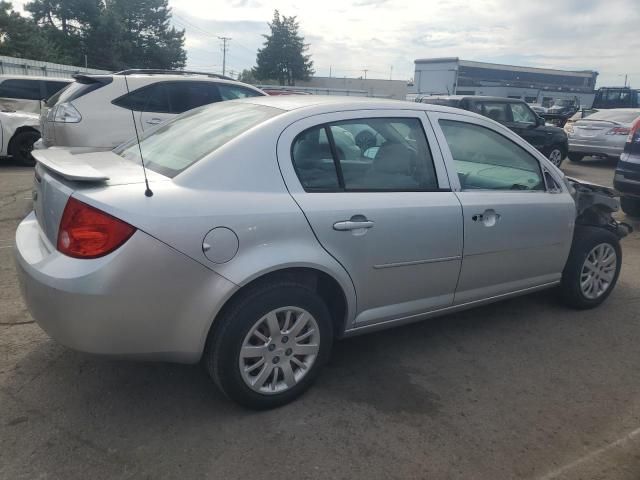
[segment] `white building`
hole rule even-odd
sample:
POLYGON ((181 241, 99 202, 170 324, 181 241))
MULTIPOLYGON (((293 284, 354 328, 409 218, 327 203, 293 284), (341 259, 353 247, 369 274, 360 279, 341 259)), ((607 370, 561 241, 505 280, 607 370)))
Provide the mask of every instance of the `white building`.
POLYGON ((528 102, 545 104, 556 98, 578 98, 582 107, 590 107, 594 98, 598 71, 575 71, 513 66, 463 60, 456 57, 443 58, 419 59, 415 62, 414 84, 409 90, 409 98, 426 95, 485 95, 523 99, 528 102))

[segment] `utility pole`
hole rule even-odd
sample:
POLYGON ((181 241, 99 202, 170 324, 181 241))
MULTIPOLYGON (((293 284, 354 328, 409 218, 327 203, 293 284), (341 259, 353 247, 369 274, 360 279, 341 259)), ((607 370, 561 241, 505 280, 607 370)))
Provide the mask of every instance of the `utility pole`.
POLYGON ((330 65, 329 74, 329 78, 333 77, 332 76, 332 65, 330 65))
POLYGON ((390 68, 390 75, 389 80, 392 80, 393 70, 393 65, 391 65, 390 68))
POLYGON ((364 77, 365 81, 367 79, 367 75, 368 69, 363 69, 364 77))
POLYGON ((226 55, 228 50, 227 43, 227 42, 231 40, 231 37, 226 37, 222 36, 224 37, 216 37, 221 40, 222 40, 223 44, 222 48, 223 56, 223 60, 222 75, 224 76, 226 72, 226 55))

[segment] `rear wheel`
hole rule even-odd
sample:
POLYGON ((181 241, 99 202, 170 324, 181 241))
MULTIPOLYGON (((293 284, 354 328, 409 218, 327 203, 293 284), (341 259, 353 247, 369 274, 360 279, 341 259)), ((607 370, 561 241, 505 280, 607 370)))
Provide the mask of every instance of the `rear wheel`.
POLYGON ((558 147, 553 147, 551 151, 549 153, 548 158, 555 166, 560 167, 564 158, 564 153, 562 149, 558 147))
POLYGON ((620 271, 622 255, 618 237, 606 228, 586 226, 576 226, 573 242, 569 256, 563 272, 560 292, 565 302, 570 306, 580 309, 594 308, 599 305, 609 296, 617 281, 620 271))
POLYGON ((569 152, 568 155, 569 160, 572 162, 577 162, 575 163, 581 162, 585 155, 577 153, 569 152))
POLYGON ((624 196, 620 198, 621 208, 626 215, 633 217, 640 217, 640 199, 633 198, 629 197, 624 197, 624 196))
POLYGON ((231 399, 244 406, 255 409, 267 409, 281 406, 295 399, 312 385, 329 356, 332 345, 333 335, 330 314, 325 304, 315 291, 303 285, 284 280, 254 287, 242 294, 220 318, 208 342, 203 359, 209 373, 221 390, 231 399))
POLYGON ((17 134, 11 139, 9 153, 16 161, 23 165, 30 166, 35 165, 35 160, 32 155, 33 147, 34 143, 40 138, 40 134, 38 132, 29 130, 31 131, 24 131, 17 134))

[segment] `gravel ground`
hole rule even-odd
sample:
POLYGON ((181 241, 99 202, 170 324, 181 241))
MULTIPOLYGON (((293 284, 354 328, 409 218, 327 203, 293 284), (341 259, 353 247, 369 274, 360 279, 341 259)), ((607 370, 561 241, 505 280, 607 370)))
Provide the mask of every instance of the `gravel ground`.
MULTIPOLYGON (((51 341, 31 319, 18 293, 11 249, 16 224, 30 210, 31 169, 4 164, 0 166, 0 479, 202 478, 435 479, 640 479, 640 234, 636 233, 624 240, 624 266, 617 289, 602 308, 579 313, 560 306, 550 293, 541 293, 413 325, 338 342, 330 364, 314 388, 294 404, 271 412, 248 412, 230 403, 217 391, 199 367, 106 360, 76 353, 51 341)), ((562 166, 572 176, 611 185, 614 165, 599 160, 562 166)))

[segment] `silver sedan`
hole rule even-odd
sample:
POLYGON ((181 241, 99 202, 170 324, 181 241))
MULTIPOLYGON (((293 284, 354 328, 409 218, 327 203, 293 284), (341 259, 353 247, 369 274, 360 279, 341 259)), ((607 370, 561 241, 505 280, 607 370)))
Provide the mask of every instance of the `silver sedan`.
POLYGON ((568 158, 574 162, 579 162, 586 156, 611 157, 618 159, 622 153, 633 122, 640 116, 640 109, 623 108, 625 109, 618 109, 601 110, 564 126, 569 142, 569 149, 568 158))
POLYGON ((261 97, 212 105, 190 111, 142 138, 112 151, 77 155, 61 150, 38 150, 33 188, 34 210, 17 228, 15 252, 23 294, 33 317, 50 336, 73 349, 96 354, 204 364, 219 387, 233 400, 253 408, 270 408, 289 402, 311 385, 328 358, 335 339, 407 323, 555 286, 568 304, 580 308, 593 308, 605 300, 617 281, 621 263, 620 239, 627 231, 610 217, 618 203, 607 189, 570 180, 534 148, 505 127, 485 117, 442 106, 381 100, 310 96, 261 97), (147 190, 141 164, 144 158, 149 185, 147 190), (367 131, 367 142, 357 138, 367 131))

